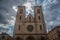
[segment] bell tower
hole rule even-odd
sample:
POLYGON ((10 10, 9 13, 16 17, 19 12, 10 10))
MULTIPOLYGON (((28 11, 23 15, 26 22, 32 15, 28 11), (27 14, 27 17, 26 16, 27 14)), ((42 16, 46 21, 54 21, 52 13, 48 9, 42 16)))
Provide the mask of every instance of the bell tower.
POLYGON ((40 23, 43 22, 43 15, 42 10, 42 6, 35 6, 34 9, 34 13, 36 20, 36 22, 40 23))
POLYGON ((43 33, 41 34, 46 33, 46 26, 44 20, 44 18, 42 10, 42 6, 35 6, 34 9, 34 13, 35 19, 37 26, 37 34, 40 34, 43 33))
POLYGON ((15 37, 18 33, 18 35, 23 33, 23 27, 25 19, 25 6, 18 6, 18 11, 17 12, 15 25, 14 30, 14 35, 15 37))

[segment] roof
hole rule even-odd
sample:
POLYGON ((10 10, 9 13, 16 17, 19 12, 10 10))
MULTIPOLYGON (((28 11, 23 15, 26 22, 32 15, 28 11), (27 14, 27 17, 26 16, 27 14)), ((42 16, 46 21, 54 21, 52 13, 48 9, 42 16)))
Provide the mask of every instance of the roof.
POLYGON ((60 26, 58 26, 54 27, 51 31, 47 32, 50 33, 50 32, 56 30, 54 29, 60 28, 60 26))
POLYGON ((55 26, 57 27, 55 27, 50 31, 56 30, 54 29, 60 28, 60 26, 55 26))
POLYGON ((0 34, 1 35, 6 35, 13 39, 14 38, 9 35, 10 34, 5 33, 4 33, 0 34))

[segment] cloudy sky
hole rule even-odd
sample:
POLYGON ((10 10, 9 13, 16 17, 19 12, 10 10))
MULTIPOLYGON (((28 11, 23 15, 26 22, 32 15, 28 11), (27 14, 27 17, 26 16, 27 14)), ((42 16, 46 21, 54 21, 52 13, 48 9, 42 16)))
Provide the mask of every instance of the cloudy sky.
POLYGON ((23 5, 21 6, 26 6, 26 14, 27 16, 30 12, 33 16, 34 13, 32 12, 34 11, 33 8, 34 5, 41 5, 43 10, 43 13, 46 25, 47 29, 47 30, 51 30, 49 29, 56 27, 54 26, 60 25, 60 0, 0 0, 0 33, 5 32, 12 36, 13 35, 13 31, 16 17, 17 11, 17 7, 23 5))

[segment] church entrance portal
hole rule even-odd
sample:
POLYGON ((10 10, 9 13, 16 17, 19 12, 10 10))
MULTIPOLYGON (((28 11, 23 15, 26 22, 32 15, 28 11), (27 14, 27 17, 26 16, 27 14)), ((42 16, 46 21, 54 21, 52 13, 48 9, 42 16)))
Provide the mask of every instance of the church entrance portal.
POLYGON ((30 36, 25 39, 27 40, 34 40, 36 39, 32 36, 30 36))
POLYGON ((16 40, 23 40, 19 37, 16 37, 16 40))

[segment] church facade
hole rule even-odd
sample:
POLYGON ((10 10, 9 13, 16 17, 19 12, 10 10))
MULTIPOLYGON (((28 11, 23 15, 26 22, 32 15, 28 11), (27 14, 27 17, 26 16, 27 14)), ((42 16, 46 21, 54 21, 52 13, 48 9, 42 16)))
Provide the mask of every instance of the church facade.
POLYGON ((40 6, 34 6, 34 18, 30 13, 26 18, 25 15, 25 6, 18 6, 17 17, 16 15, 16 20, 14 28, 14 35, 13 35, 15 39, 16 40, 47 40, 47 36, 46 27, 44 20, 43 12, 42 11, 42 7, 40 6))

